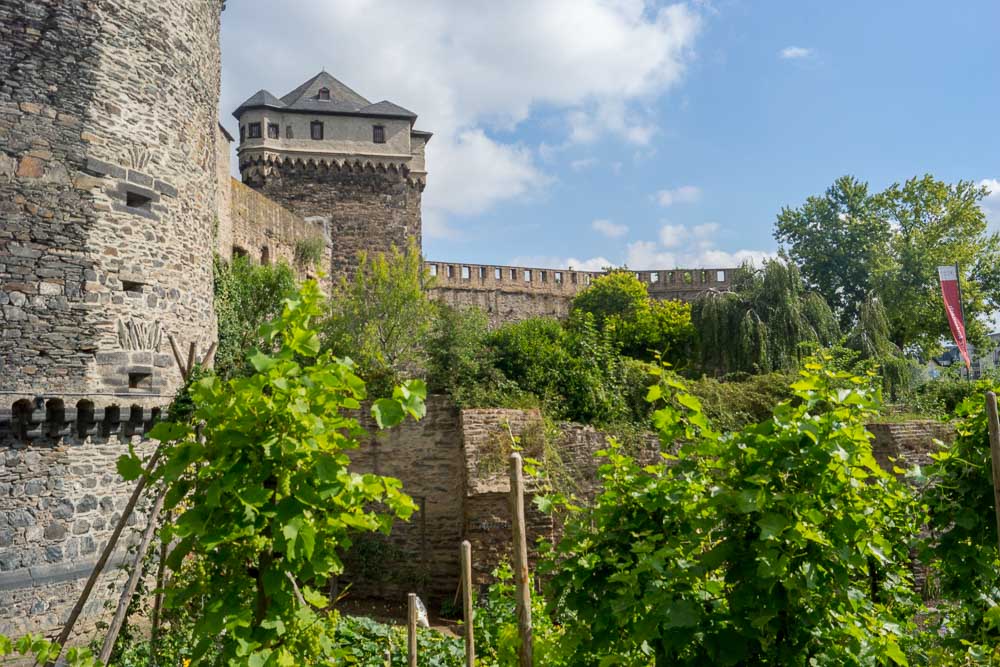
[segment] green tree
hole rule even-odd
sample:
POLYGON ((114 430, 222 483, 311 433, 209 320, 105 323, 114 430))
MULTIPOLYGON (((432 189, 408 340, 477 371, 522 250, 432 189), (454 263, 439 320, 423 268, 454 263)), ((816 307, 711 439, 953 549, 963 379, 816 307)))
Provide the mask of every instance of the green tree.
POLYGON ((835 316, 819 294, 807 291, 795 265, 771 260, 760 269, 744 265, 736 274, 730 292, 707 292, 696 299, 692 305, 692 323, 697 333, 697 362, 703 371, 722 375, 735 372, 762 373, 796 369, 805 353, 804 344, 827 346, 839 340, 839 329, 835 316))
POLYGON ((615 664, 614 657, 640 652, 659 665, 907 665, 903 645, 914 628, 909 549, 917 527, 914 498, 908 485, 881 469, 874 458, 865 422, 877 410, 877 394, 866 383, 810 362, 792 387, 795 399, 777 406, 771 419, 724 436, 713 430, 697 400, 668 372, 650 389, 649 400, 668 399, 652 416, 664 446, 677 453, 645 466, 615 446, 603 453, 602 489, 592 506, 572 515, 550 561, 551 596, 567 619, 565 649, 570 652, 569 664, 615 664))
POLYGON ((231 263, 226 263, 216 257, 214 265, 214 302, 218 323, 219 342, 215 357, 215 371, 221 377, 226 379, 248 374, 253 371, 245 359, 252 348, 262 346, 258 333, 261 325, 281 312, 283 300, 295 291, 295 275, 291 268, 282 263, 271 266, 253 264, 244 257, 234 257, 231 263))
POLYGON ((426 366, 426 338, 431 328, 436 309, 425 291, 431 279, 424 266, 418 249, 412 243, 404 252, 394 247, 391 252, 372 255, 360 254, 358 270, 351 279, 343 278, 331 298, 328 318, 324 326, 324 346, 338 356, 348 356, 357 363, 359 375, 378 393, 388 391, 404 376, 415 377, 423 373, 426 366))
MULTIPOLYGON (((336 616, 329 614, 324 582, 342 571, 341 557, 357 531, 388 531, 396 518, 406 518, 417 508, 396 479, 349 471, 348 451, 357 448, 364 431, 348 412, 359 409, 367 389, 348 361, 320 351, 317 322, 323 313, 322 298, 315 281, 307 281, 295 298, 287 300, 280 315, 262 328, 263 350, 251 353, 252 376, 225 381, 213 376, 197 381, 191 388, 196 429, 183 423, 162 422, 149 435, 161 443, 162 462, 154 471, 145 471, 134 452, 119 460, 119 473, 128 480, 146 473, 152 483, 166 486, 165 508, 177 514, 160 537, 170 549, 166 564, 174 572, 196 565, 168 584, 164 604, 176 610, 196 601, 201 605, 192 630, 191 656, 196 664, 208 655, 215 664, 242 665, 331 664, 344 654, 333 643, 336 616)), ((409 415, 418 418, 424 414, 424 387, 418 382, 396 387, 393 398, 376 400, 371 411, 380 427, 395 425, 409 415)))
POLYGON ((598 329, 607 332, 623 353, 631 357, 650 361, 658 356, 676 364, 681 363, 695 333, 691 324, 690 305, 679 301, 661 301, 650 298, 646 284, 638 280, 632 271, 621 269, 612 271, 595 279, 589 287, 575 297, 572 304, 572 312, 591 314, 598 329))
POLYGON ((927 175, 891 186, 881 193, 870 194, 867 185, 851 177, 842 177, 821 197, 811 197, 799 208, 785 208, 778 214, 774 237, 783 245, 782 251, 800 267, 810 289, 816 290, 835 309, 845 330, 857 322, 865 301, 876 296, 884 305, 892 342, 904 352, 917 351, 927 355, 939 350, 941 340, 950 336, 937 278, 938 265, 960 264, 964 302, 970 342, 984 344, 987 331, 987 316, 1000 305, 1000 283, 997 273, 1000 262, 1000 238, 989 230, 979 203, 988 194, 985 188, 963 180, 951 185, 927 175))

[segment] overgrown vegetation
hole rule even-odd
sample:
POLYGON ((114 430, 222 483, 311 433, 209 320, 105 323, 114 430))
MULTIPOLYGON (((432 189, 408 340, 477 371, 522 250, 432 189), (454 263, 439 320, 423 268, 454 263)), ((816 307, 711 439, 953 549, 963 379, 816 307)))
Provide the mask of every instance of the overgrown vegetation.
POLYGON ((322 237, 311 237, 297 240, 294 247, 294 258, 296 263, 300 266, 317 266, 321 260, 326 246, 326 240, 322 237))

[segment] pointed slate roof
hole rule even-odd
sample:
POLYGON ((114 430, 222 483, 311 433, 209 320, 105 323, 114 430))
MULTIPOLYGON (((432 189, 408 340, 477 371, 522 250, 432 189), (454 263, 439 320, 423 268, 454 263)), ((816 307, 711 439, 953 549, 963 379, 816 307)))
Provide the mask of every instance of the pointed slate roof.
POLYGON ((413 112, 385 100, 374 104, 324 70, 300 85, 279 99, 266 90, 261 90, 238 107, 233 115, 239 118, 243 111, 250 108, 276 108, 284 110, 345 115, 378 116, 410 119, 412 123, 418 117, 413 112), (319 98, 319 91, 324 88, 329 89, 329 100, 319 98))

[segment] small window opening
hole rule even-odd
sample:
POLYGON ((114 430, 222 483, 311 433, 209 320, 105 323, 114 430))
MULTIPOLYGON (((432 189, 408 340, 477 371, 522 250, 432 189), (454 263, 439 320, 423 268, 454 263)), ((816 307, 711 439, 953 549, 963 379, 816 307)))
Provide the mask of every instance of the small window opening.
POLYGON ((262 130, 260 122, 256 122, 248 124, 248 137, 251 139, 257 138, 261 138, 261 132, 262 130))
POLYGON ((242 143, 246 138, 246 127, 242 125, 240 127, 240 142, 242 143))
POLYGON ((243 248, 239 246, 232 246, 232 256, 235 258, 248 258, 248 252, 243 248))
POLYGON ((470 267, 466 266, 462 266, 461 269, 461 279, 466 280, 470 279, 470 267))
POLYGON ((558 283, 562 283, 563 281, 563 276, 562 272, 555 272, 554 275, 554 282, 558 283))
POLYGON ((318 91, 318 99, 324 101, 330 101, 330 93, 329 89, 324 87, 318 91))
POLYGON ((261 250, 261 264, 266 266, 270 264, 270 252, 268 246, 264 246, 261 250))
POLYGON ((293 129, 292 125, 287 125, 286 128, 286 139, 290 139, 294 138, 293 133, 293 129))
POLYGON ((268 123, 267 130, 269 139, 280 139, 280 128, 278 124, 274 123, 268 123))
POLYGON ((486 272, 486 268, 482 266, 478 268, 478 277, 480 281, 481 281, 485 280, 486 272))
POLYGON ((122 290, 127 293, 132 294, 141 294, 143 290, 143 283, 135 281, 122 280, 122 290))
POLYGON ((323 122, 319 121, 313 121, 310 123, 311 137, 314 140, 320 140, 324 139, 324 126, 323 122))
POLYGON ((454 276, 454 266, 450 265, 448 265, 447 270, 447 277, 449 278, 453 278, 454 276))
POLYGON ((139 193, 131 191, 126 191, 126 207, 147 210, 151 209, 152 198, 139 193))
POLYGON ((438 275, 438 267, 436 264, 432 264, 431 266, 430 264, 429 270, 430 276, 435 277, 438 275))
POLYGON ((650 275, 650 281, 651 283, 655 283, 659 282, 659 272, 651 272, 650 275))
POLYGON ((128 372, 128 383, 130 389, 143 389, 152 390, 152 373, 147 371, 128 372))
POLYGON ((515 269, 510 269, 510 279, 512 280, 516 280, 517 278, 517 270, 515 269))
POLYGON ((546 283, 547 281, 547 272, 545 271, 541 271, 540 274, 540 279, 542 283, 546 283))
POLYGON ((720 270, 716 272, 716 281, 719 282, 725 282, 726 278, 724 270, 720 270))
POLYGON ((523 278, 525 282, 531 282, 532 278, 531 271, 529 270, 524 270, 523 274, 523 278))
POLYGON ((502 269, 498 268, 494 268, 494 279, 499 281, 502 280, 502 269))
POLYGON ((571 283, 573 284, 577 284, 578 282, 578 277, 576 273, 572 273, 571 276, 571 283))
POLYGON ((380 125, 376 125, 372 127, 373 131, 373 143, 385 143, 385 127, 380 125))

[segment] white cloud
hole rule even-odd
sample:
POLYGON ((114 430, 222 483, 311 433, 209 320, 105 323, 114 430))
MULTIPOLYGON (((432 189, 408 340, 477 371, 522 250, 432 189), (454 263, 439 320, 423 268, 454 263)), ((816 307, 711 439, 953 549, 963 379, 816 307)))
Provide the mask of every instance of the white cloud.
POLYGON ((779 53, 779 58, 790 60, 812 58, 815 54, 815 49, 796 46, 789 46, 782 49, 779 53))
POLYGON ((594 156, 580 159, 573 160, 569 163, 572 170, 577 172, 582 171, 594 166, 599 162, 594 156))
POLYGON ((717 248, 713 235, 722 228, 716 223, 706 223, 688 228, 682 225, 663 224, 659 232, 659 243, 654 241, 640 240, 627 244, 625 262, 631 269, 642 270, 685 268, 732 268, 749 261, 759 265, 763 260, 776 258, 776 253, 772 251, 745 249, 727 251, 717 248))
POLYGON ((543 146, 520 146, 499 138, 541 108, 567 116, 566 136, 552 143, 593 141, 609 133, 635 145, 647 145, 656 132, 655 115, 645 107, 682 80, 706 10, 684 3, 661 6, 653 0, 515 0, 499 3, 458 3, 448 0, 403 4, 390 0, 346 0, 318 3, 313 0, 285 0, 279 13, 263 0, 243 0, 228 7, 223 27, 223 108, 227 113, 262 86, 280 96, 323 67, 371 100, 389 99, 420 114, 417 127, 436 133, 427 149, 429 177, 424 197, 424 214, 439 220, 428 232, 438 233, 449 216, 475 214, 503 201, 522 198, 544 184, 536 161, 543 146), (269 56, 263 59, 247 57, 246 44, 266 44, 269 56))
POLYGON ((689 235, 688 229, 682 225, 672 225, 668 224, 662 226, 659 233, 660 244, 665 248, 674 248, 679 246, 686 241, 689 235))
POLYGON ((979 182, 980 186, 986 187, 989 191, 989 195, 979 203, 984 212, 990 224, 991 229, 995 231, 1000 231, 1000 179, 984 179, 979 182))
POLYGON ((510 261, 510 265, 531 268, 538 268, 587 271, 600 271, 616 264, 603 256, 581 259, 570 257, 544 256, 517 256, 510 261))
POLYGON ((628 227, 623 224, 618 224, 606 219, 596 219, 591 224, 592 229, 609 238, 618 238, 624 236, 628 231, 628 227))
POLYGON ((698 200, 701 195, 701 189, 692 185, 685 185, 672 189, 666 189, 660 190, 654 195, 654 199, 663 207, 667 207, 677 203, 690 203, 698 200))

